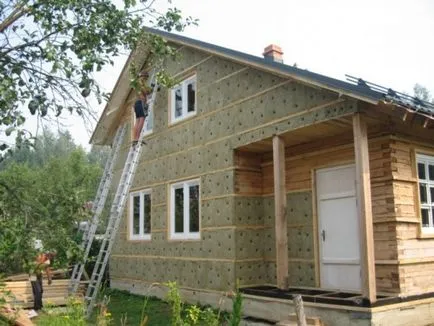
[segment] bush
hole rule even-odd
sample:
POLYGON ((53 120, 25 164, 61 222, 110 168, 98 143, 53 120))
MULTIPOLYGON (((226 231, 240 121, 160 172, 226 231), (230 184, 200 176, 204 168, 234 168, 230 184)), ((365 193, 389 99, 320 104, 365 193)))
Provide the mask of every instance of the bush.
POLYGON ((169 289, 167 299, 171 307, 172 316, 171 321, 171 326, 193 326, 197 325, 216 326, 220 325, 225 320, 227 325, 236 326, 240 324, 242 312, 242 297, 237 285, 237 291, 232 295, 233 309, 229 317, 224 318, 224 316, 219 309, 217 312, 209 307, 205 308, 197 305, 184 305, 181 298, 176 282, 169 282, 165 284, 169 289))

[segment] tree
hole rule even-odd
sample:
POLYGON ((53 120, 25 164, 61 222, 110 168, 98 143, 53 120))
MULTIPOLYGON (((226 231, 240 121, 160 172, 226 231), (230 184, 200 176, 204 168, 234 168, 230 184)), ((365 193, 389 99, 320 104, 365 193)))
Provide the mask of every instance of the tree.
POLYGON ((89 219, 90 211, 83 206, 88 200, 93 200, 102 172, 100 162, 91 163, 91 158, 83 149, 73 143, 67 133, 62 133, 57 136, 45 131, 43 139, 37 139, 35 148, 26 152, 22 148, 13 154, 20 154, 18 161, 13 156, 4 161, 4 165, 0 173, 0 273, 16 273, 25 270, 24 266, 34 259, 33 239, 42 239, 45 249, 55 249, 58 253, 56 260, 57 264, 66 265, 80 256, 77 240, 77 227, 79 222, 89 219), (66 152, 65 143, 69 144, 70 151, 66 152))
POLYGON ((413 90, 414 96, 424 101, 434 103, 434 99, 431 97, 430 93, 427 88, 419 84, 415 84, 413 88, 413 90))
POLYGON ((112 149, 105 146, 92 146, 91 150, 90 151, 87 156, 89 161, 89 163, 99 165, 103 170, 105 167, 105 165, 110 154, 111 150, 112 149))
POLYGON ((70 155, 72 151, 81 148, 75 144, 69 131, 60 130, 57 135, 45 127, 39 136, 35 139, 32 147, 22 146, 6 154, 3 161, 0 164, 0 170, 12 163, 24 163, 33 168, 38 167, 42 167, 46 164, 53 158, 64 158, 70 155))
MULTIPOLYGON (((183 19, 180 10, 174 7, 169 9, 164 13, 158 13, 154 8, 154 0, 123 0, 116 4, 109 0, 1 0, 0 5, 0 127, 6 128, 5 135, 16 135, 18 146, 29 144, 30 134, 23 129, 27 109, 33 115, 37 115, 45 119, 54 119, 65 111, 82 116, 86 122, 95 118, 87 100, 92 93, 100 103, 109 96, 102 91, 95 80, 94 73, 100 71, 106 64, 113 64, 113 58, 125 51, 130 51, 140 46, 139 41, 143 41, 151 54, 158 58, 174 55, 174 51, 158 36, 146 34, 142 28, 146 25, 164 29, 182 31, 186 26, 198 22, 190 17, 183 19)), ((132 78, 132 86, 139 87, 136 74, 132 78)), ((8 146, 3 142, 0 149, 5 150, 8 146)), ((163 73, 160 80, 168 80, 163 73)))

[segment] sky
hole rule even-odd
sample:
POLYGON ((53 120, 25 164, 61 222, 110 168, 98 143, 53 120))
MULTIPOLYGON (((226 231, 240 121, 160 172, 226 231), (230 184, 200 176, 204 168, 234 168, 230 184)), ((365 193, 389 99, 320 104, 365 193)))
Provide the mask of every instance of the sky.
MULTIPOLYGON (((434 95, 434 0, 361 0, 357 1, 345 0, 270 0, 266 1, 238 0, 173 0, 171 4, 182 10, 183 14, 200 19, 198 27, 189 27, 182 35, 262 57, 264 47, 270 44, 277 44, 283 49, 284 62, 291 65, 295 63, 300 68, 344 80, 347 74, 403 92, 412 94, 413 86, 418 83, 424 86, 434 95)), ((90 130, 86 130, 81 120, 67 117, 64 121, 77 143, 89 149, 90 130)), ((97 77, 104 88, 111 92, 125 61, 125 57, 117 59, 114 67, 106 67, 97 77)), ((156 0, 156 9, 162 11, 169 5, 166 0, 156 0)), ((96 108, 99 116, 104 108, 104 104, 96 108)))

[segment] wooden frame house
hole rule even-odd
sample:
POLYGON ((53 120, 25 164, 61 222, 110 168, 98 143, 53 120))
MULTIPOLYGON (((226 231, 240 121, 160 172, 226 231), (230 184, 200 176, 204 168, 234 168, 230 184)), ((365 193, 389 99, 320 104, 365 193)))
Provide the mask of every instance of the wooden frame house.
MULTIPOLYGON (((149 130, 132 187, 129 201, 110 260, 111 286, 143 293, 154 282, 177 281, 187 298, 213 304, 221 292, 233 289, 238 279, 245 294, 245 312, 257 317, 283 319, 291 310, 291 293, 302 293, 308 314, 318 315, 326 325, 404 325, 409 315, 407 308, 419 316, 411 325, 422 325, 434 317, 430 311, 434 302, 434 106, 358 79, 346 82, 283 64, 281 48, 274 46, 267 47, 262 58, 176 35, 151 29, 179 50, 180 61, 167 62, 166 69, 182 82, 171 90, 163 89, 158 93, 153 111, 146 125, 149 130)), ((140 65, 144 59, 137 53, 131 55, 92 136, 91 144, 110 145, 117 129, 123 122, 131 127, 134 95, 129 86, 128 65, 134 62, 140 65)), ((126 138, 121 156, 116 164, 114 187, 119 180, 131 140, 126 138)))

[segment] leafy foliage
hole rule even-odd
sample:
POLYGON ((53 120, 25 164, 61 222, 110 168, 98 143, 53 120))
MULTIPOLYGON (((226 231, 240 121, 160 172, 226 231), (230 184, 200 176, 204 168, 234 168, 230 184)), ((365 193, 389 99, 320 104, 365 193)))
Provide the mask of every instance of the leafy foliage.
POLYGON ((434 103, 434 99, 431 95, 427 88, 419 84, 415 84, 413 88, 413 90, 414 96, 424 101, 430 102, 434 103))
POLYGON ((184 322, 181 315, 183 307, 183 305, 178 288, 177 287, 176 282, 170 282, 166 283, 166 285, 169 289, 167 296, 167 300, 171 306, 172 317, 171 324, 173 326, 184 326, 184 322))
POLYGON ((35 139, 32 146, 19 146, 14 151, 10 151, 5 155, 4 159, 0 164, 0 169, 3 169, 11 163, 27 164, 31 168, 42 167, 51 159, 56 157, 59 158, 66 158, 73 150, 78 148, 74 142, 71 135, 68 131, 59 131, 57 135, 47 129, 43 129, 41 135, 35 139))
POLYGON ((237 326, 240 324, 242 315, 242 296, 238 289, 238 285, 236 292, 232 294, 233 307, 232 312, 229 317, 227 316, 222 316, 220 311, 215 311, 209 307, 201 307, 197 305, 185 305, 183 302, 176 282, 168 282, 164 284, 168 287, 167 301, 171 307, 171 326, 190 326, 199 325, 216 326, 221 324, 220 319, 226 319, 228 325, 237 326))
POLYGON ((237 281, 237 289, 234 295, 233 299, 232 316, 231 314, 230 325, 233 326, 237 326, 239 325, 241 321, 242 311, 242 305, 243 299, 240 291, 239 290, 239 286, 237 281))
MULTIPOLYGON (((22 128, 28 113, 47 119, 55 119, 65 111, 83 117, 86 122, 95 118, 87 99, 93 94, 100 104, 107 99, 109 94, 105 93, 96 82, 95 73, 101 71, 105 65, 113 65, 113 58, 144 45, 152 58, 148 63, 155 63, 175 53, 160 37, 144 33, 144 26, 152 26, 170 31, 181 31, 190 24, 197 24, 196 20, 190 17, 183 19, 181 12, 175 7, 170 8, 164 13, 156 12, 153 0, 125 0, 115 3, 110 0, 1 0, 0 5, 0 124, 6 135, 16 134, 18 143, 26 142, 30 136, 22 128)), ((132 78, 132 86, 137 87, 135 74, 132 78)), ((163 71, 161 81, 168 81, 163 71)), ((8 145, 2 144, 0 148, 4 150, 8 145)))
POLYGON ((44 137, 36 142, 35 150, 24 149, 4 162, 0 175, 0 272, 11 274, 25 271, 26 267, 33 262, 35 255, 33 244, 33 239, 41 239, 45 249, 58 251, 55 261, 55 266, 63 266, 80 255, 77 243, 77 225, 81 221, 89 218, 89 210, 84 207, 84 203, 93 199, 102 171, 100 163, 90 163, 87 155, 82 148, 78 147, 69 139, 67 134, 61 134, 56 140, 51 133, 46 133, 44 137), (69 147, 62 150, 63 146, 69 147))

